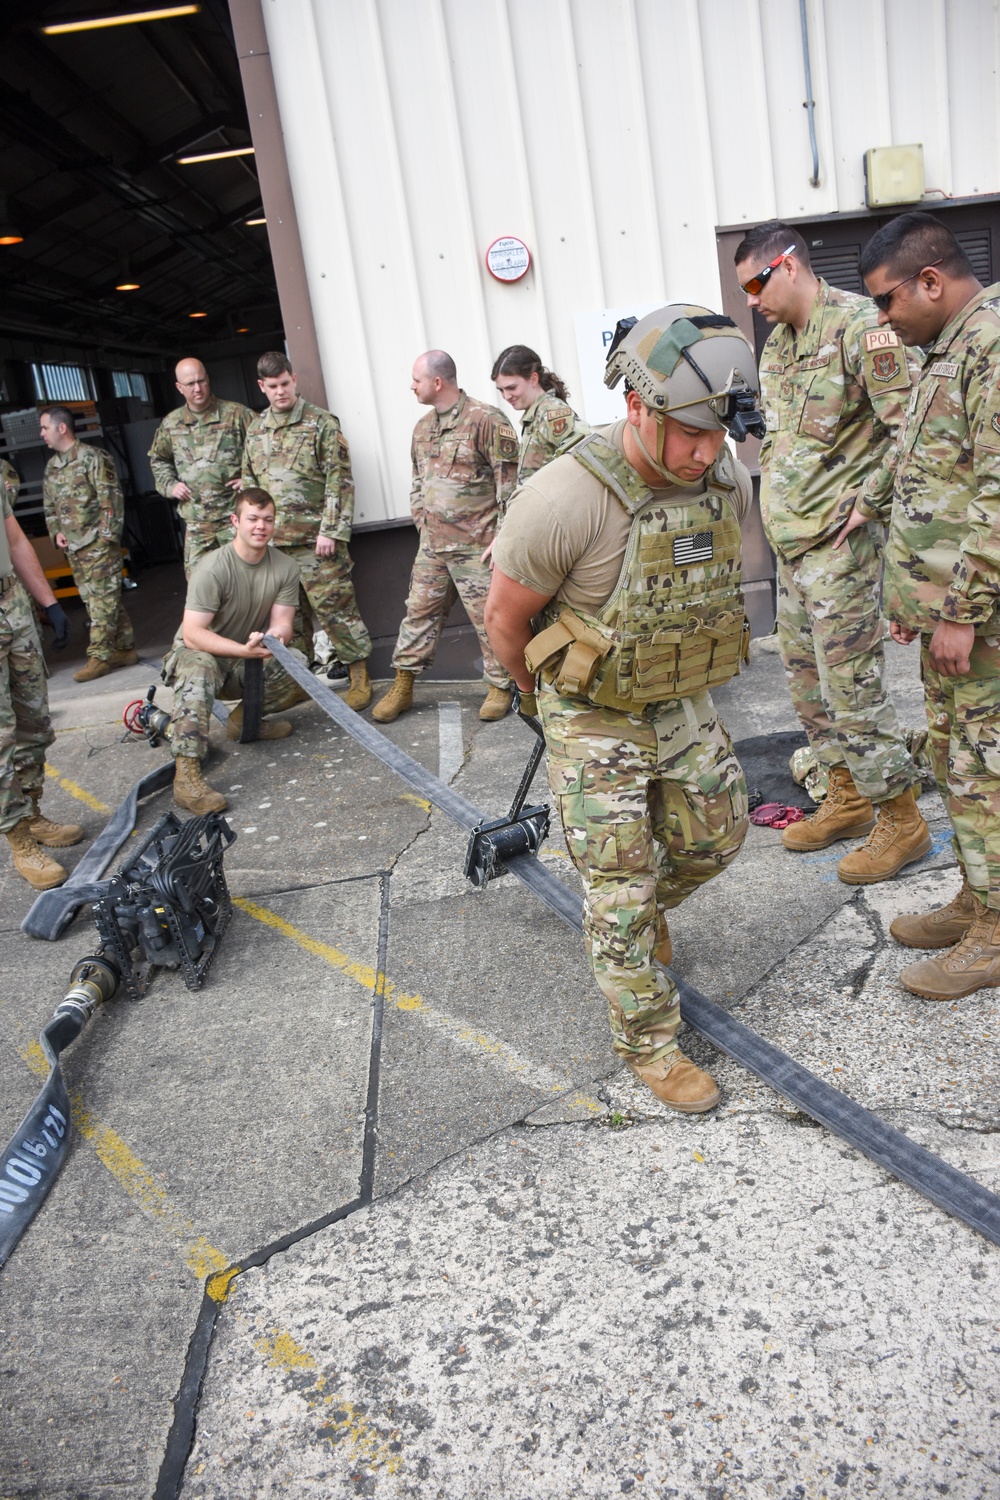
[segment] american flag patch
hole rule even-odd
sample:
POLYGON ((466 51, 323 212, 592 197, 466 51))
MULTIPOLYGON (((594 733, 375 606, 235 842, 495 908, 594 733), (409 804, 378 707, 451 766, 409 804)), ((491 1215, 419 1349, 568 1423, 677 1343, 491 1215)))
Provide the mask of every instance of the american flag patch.
POLYGON ((675 537, 673 541, 673 557, 675 565, 680 566, 692 563, 710 561, 713 556, 713 546, 712 533, 707 531, 675 537))

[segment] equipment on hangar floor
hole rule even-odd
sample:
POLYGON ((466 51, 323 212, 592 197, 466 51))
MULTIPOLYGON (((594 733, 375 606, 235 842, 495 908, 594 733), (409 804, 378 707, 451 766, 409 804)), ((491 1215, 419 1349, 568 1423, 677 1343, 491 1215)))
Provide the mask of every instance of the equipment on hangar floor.
POLYGON ((156 968, 179 968, 189 990, 200 988, 233 910, 222 866, 223 852, 237 837, 224 818, 215 812, 183 822, 170 811, 162 817, 113 878, 94 897, 94 915, 100 941, 98 952, 74 965, 68 990, 38 1040, 50 1071, 47 1080, 0 1158, 0 1265, 4 1264, 43 1202, 66 1157, 70 1139, 70 1101, 59 1063, 60 1054, 79 1036, 99 1005, 112 998, 123 984, 131 999, 141 999, 156 968))
POLYGON ((472 830, 467 847, 464 872, 473 885, 481 889, 491 880, 507 873, 506 860, 525 854, 536 855, 549 830, 550 822, 548 805, 536 805, 525 809, 523 805, 543 755, 545 746, 543 729, 537 718, 522 711, 519 692, 515 703, 517 714, 533 729, 537 739, 516 792, 509 812, 505 818, 481 821, 472 830))

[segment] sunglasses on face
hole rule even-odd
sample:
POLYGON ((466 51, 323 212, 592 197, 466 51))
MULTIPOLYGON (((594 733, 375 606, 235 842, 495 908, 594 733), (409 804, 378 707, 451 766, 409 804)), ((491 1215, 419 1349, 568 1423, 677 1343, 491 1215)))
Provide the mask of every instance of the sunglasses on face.
POLYGON ((777 268, 788 255, 793 253, 795 247, 792 246, 777 256, 766 266, 746 283, 741 285, 741 290, 746 294, 755 295, 759 294, 777 268))
POLYGON ((889 311, 894 293, 900 287, 917 278, 922 274, 923 270, 932 268, 942 264, 943 257, 927 267, 923 267, 902 280, 884 293, 872 296, 872 300, 877 308, 884 313, 889 311))

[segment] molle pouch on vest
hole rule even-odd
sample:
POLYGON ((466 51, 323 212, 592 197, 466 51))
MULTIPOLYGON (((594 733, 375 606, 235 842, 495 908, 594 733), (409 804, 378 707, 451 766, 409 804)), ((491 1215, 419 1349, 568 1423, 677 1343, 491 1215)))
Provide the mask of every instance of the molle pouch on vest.
POLYGON ((738 673, 749 655, 750 627, 742 612, 722 611, 707 622, 697 615, 691 615, 685 622, 662 626, 645 638, 637 638, 634 643, 631 683, 621 685, 635 701, 648 702, 689 696, 729 681, 738 673))
POLYGON ((545 681, 552 684, 562 694, 585 697, 613 643, 588 626, 570 609, 564 608, 555 622, 544 629, 531 640, 525 650, 525 661, 529 671, 537 675, 540 671, 545 681))

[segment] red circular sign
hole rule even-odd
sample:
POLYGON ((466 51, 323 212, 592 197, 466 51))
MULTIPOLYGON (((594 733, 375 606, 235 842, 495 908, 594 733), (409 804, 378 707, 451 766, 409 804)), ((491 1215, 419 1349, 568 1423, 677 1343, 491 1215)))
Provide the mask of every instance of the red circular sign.
POLYGON ((531 258, 528 248, 521 239, 511 236, 503 236, 496 239, 489 247, 486 253, 486 267, 494 278, 504 282, 511 282, 521 279, 530 268, 531 258))

